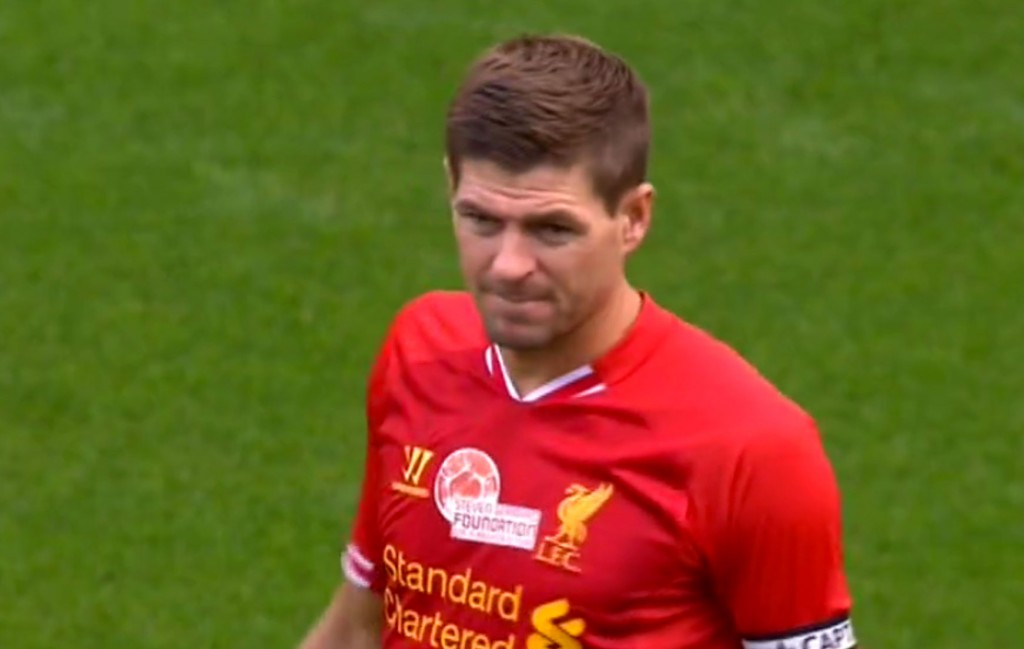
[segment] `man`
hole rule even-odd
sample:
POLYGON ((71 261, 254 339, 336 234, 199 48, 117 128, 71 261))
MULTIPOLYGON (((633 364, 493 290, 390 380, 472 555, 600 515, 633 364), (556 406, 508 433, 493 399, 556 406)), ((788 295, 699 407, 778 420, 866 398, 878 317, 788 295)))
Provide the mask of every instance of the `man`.
POLYGON ((362 500, 342 563, 346 580, 302 645, 304 649, 358 649, 376 647, 495 648, 849 649, 855 646, 842 556, 839 492, 813 420, 725 345, 664 310, 626 280, 625 262, 644 240, 651 223, 653 189, 645 179, 650 135, 646 88, 624 61, 579 38, 531 36, 499 44, 474 63, 454 98, 447 117, 446 162, 455 237, 468 292, 433 292, 410 303, 394 321, 370 377, 367 410, 369 437, 362 500))

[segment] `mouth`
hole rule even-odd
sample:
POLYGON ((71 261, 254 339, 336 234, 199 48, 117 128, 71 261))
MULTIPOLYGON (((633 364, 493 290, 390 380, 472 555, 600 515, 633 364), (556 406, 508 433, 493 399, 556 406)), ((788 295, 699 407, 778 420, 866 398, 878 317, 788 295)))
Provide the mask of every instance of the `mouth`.
POLYGON ((515 306, 534 304, 543 302, 547 302, 547 298, 539 296, 517 295, 510 295, 498 293, 487 293, 488 296, 502 303, 515 306))
POLYGON ((520 305, 541 302, 545 301, 541 298, 527 297, 507 297, 498 295, 497 298, 503 302, 514 305, 520 305))
POLYGON ((535 296, 512 296, 495 293, 487 293, 486 296, 495 315, 500 315, 518 321, 531 321, 539 318, 543 318, 549 303, 549 299, 535 296))

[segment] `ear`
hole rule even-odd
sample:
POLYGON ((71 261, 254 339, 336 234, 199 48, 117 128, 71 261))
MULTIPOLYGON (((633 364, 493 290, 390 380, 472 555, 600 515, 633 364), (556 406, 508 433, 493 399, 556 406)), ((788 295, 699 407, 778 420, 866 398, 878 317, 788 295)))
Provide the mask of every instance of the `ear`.
POLYGON ((640 247, 650 229, 653 213, 653 204, 655 193, 653 186, 649 182, 645 182, 631 190, 625 195, 620 207, 619 214, 622 219, 622 239, 626 249, 626 253, 630 254, 640 247))
POLYGON ((450 163, 450 162, 446 154, 442 160, 444 169, 449 196, 453 195, 456 189, 455 182, 450 163))
MULTIPOLYGON (((454 177, 452 173, 451 164, 446 154, 442 159, 445 177, 447 191, 448 193, 447 197, 449 204, 453 201, 456 189, 454 177)), ((453 227, 454 227, 457 222, 457 217, 455 211, 452 209, 450 215, 453 227)))

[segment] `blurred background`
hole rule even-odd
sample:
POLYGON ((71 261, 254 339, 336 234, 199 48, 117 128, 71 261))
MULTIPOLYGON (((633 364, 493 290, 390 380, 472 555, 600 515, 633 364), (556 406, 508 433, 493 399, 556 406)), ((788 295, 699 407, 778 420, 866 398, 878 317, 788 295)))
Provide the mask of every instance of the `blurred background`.
POLYGON ((655 136, 651 176, 659 191, 653 234, 632 268, 635 281, 667 306, 736 347, 817 417, 844 490, 849 575, 856 599, 855 625, 866 649, 998 648, 1018 644, 1024 590, 1024 4, 1014 0, 725 1, 666 0, 536 3, 286 0, 131 2, 127 0, 6 0, 0 4, 0 646, 4 649, 293 646, 318 614, 339 578, 338 558, 353 510, 363 457, 363 378, 392 313, 424 289, 460 287, 449 234, 441 163, 443 114, 454 86, 471 58, 495 41, 527 31, 573 31, 627 57, 652 89, 655 136))

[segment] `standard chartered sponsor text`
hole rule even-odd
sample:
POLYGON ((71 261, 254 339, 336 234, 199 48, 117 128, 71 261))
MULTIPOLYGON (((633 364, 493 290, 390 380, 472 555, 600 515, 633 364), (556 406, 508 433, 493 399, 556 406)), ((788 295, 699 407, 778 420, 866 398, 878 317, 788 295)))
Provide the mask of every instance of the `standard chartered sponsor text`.
POLYGON ((384 594, 384 611, 386 623, 398 633, 410 640, 439 649, 514 649, 517 645, 515 633, 496 638, 447 620, 441 612, 424 613, 406 606, 401 595, 403 590, 425 594, 455 605, 468 608, 488 617, 495 617, 511 624, 518 622, 521 615, 523 586, 519 585, 511 590, 503 589, 475 577, 471 567, 457 573, 411 560, 401 550, 390 544, 384 548, 383 561, 389 578, 384 594))

